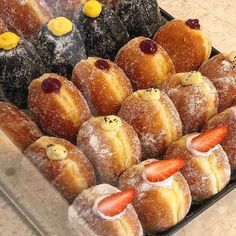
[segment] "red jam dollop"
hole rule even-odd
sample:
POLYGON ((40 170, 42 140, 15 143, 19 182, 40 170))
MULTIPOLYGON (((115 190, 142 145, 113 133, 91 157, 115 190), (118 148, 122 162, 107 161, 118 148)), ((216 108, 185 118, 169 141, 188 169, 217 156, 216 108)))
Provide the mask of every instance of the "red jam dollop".
POLYGON ((58 79, 52 78, 48 78, 44 80, 41 85, 42 89, 45 93, 57 93, 59 92, 61 87, 61 83, 58 79))
POLYGON ((156 42, 152 40, 148 39, 146 39, 140 42, 140 48, 143 53, 148 54, 155 54, 157 52, 158 48, 158 46, 156 42))
POLYGON ((110 69, 110 66, 108 62, 102 59, 98 59, 95 63, 96 68, 107 71, 110 69))
POLYGON ((199 21, 198 19, 189 19, 184 23, 192 29, 200 30, 200 26, 199 21))

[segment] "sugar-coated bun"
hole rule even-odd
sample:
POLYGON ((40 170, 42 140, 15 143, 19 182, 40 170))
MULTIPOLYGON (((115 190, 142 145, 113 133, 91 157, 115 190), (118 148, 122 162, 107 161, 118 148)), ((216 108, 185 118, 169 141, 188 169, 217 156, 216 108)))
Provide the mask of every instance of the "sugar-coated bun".
POLYGON ((144 90, 139 90, 134 93, 127 98, 122 105, 118 115, 122 118, 133 127, 138 134, 142 145, 143 157, 148 158, 156 158, 165 152, 169 145, 174 141, 181 137, 182 133, 182 126, 181 122, 180 117, 174 105, 167 95, 162 91, 157 89, 151 88, 144 90))
POLYGON ((164 156, 165 159, 175 159, 180 157, 186 161, 184 166, 180 171, 183 175, 189 184, 193 201, 201 201, 211 197, 221 191, 229 182, 231 173, 228 158, 223 148, 219 145, 212 149, 208 152, 200 153, 196 153, 187 148, 187 144, 196 134, 190 134, 182 137, 177 141, 171 144, 164 156))
POLYGON ((200 28, 199 21, 196 19, 192 20, 188 20, 185 22, 181 20, 173 20, 167 23, 158 30, 153 39, 164 48, 172 60, 174 64, 177 73, 190 71, 197 70, 201 65, 205 61, 210 57, 212 47, 211 43, 204 33, 200 28))
MULTIPOLYGON (((122 189, 133 187, 136 189, 136 196, 134 200, 133 205, 137 213, 143 227, 146 231, 155 232, 165 231, 176 224, 184 218, 188 212, 191 204, 191 196, 189 187, 186 181, 182 175, 178 172, 173 175, 173 179, 170 183, 166 183, 166 186, 161 186, 160 184, 161 182, 151 183, 149 182, 143 177, 144 165, 151 162, 156 161, 155 159, 149 159, 131 167, 126 171, 122 174, 119 180, 119 188, 122 189)), ((164 181, 162 181, 163 185, 164 181)))
POLYGON ((1 34, 8 31, 7 27, 1 17, 0 20, 0 34, 1 34))
POLYGON ((0 128, 11 141, 22 151, 23 151, 36 140, 40 137, 42 136, 41 132, 36 125, 30 118, 28 115, 27 115, 22 111, 16 107, 7 103, 1 102, 0 103, 0 128))
POLYGON ((225 125, 228 127, 228 131, 227 136, 222 140, 221 145, 226 153, 227 153, 228 158, 230 163, 231 169, 236 169, 236 125, 235 127, 236 120, 236 106, 232 106, 234 107, 229 108, 222 112, 216 115, 207 121, 206 125, 202 129, 205 130, 211 129, 217 127, 221 125, 225 125))
POLYGON ((173 102, 179 113, 182 121, 183 129, 183 133, 185 134, 197 131, 200 131, 206 121, 217 113, 218 107, 218 95, 216 89, 211 82, 207 78, 202 76, 201 73, 193 71, 194 72, 180 73, 176 74, 162 84, 162 88, 167 94, 173 102))
POLYGON ((130 41, 120 49, 116 57, 115 61, 124 71, 130 80, 135 90, 148 88, 152 86, 158 86, 167 79, 175 73, 175 69, 173 64, 170 58, 164 49, 153 41, 147 38, 141 37, 137 37, 130 41))
MULTIPOLYGON (((229 57, 232 53, 228 54, 219 54, 213 57, 207 61, 201 66, 199 70, 202 74, 210 79, 216 88, 219 96, 219 112, 221 112, 227 108, 232 107, 230 106, 236 105, 236 60, 234 61, 229 57)), ((235 59, 236 57, 236 52, 231 52, 235 54, 235 59)))
POLYGON ((42 136, 30 146, 28 148, 25 152, 25 155, 35 164, 38 169, 49 181, 62 195, 64 197, 70 202, 74 200, 80 192, 96 184, 94 169, 89 161, 79 149, 68 141, 61 139, 52 137, 42 136))
POLYGON ((42 129, 46 134, 63 138, 75 142, 78 130, 81 124, 91 117, 89 109, 86 102, 81 94, 72 83, 65 78, 55 74, 50 73, 43 75, 39 78, 32 81, 29 87, 29 97, 28 99, 30 111, 33 113, 35 119, 42 129))
POLYGON ((27 38, 33 39, 37 34, 41 26, 52 18, 52 13, 50 9, 44 0, 26 0, 22 1, 16 0, 1 0, 0 16, 4 21, 10 30, 16 31, 20 36, 27 38))
POLYGON ((86 60, 83 60, 77 64, 73 71, 72 81, 75 85, 82 93, 89 105, 93 115, 107 115, 116 114, 119 110, 122 103, 132 92, 132 87, 130 82, 123 71, 116 64, 109 60, 105 60, 100 58, 94 57, 90 57, 86 60))
POLYGON ((139 163, 141 160, 141 146, 140 142, 136 133, 131 126, 118 117, 114 116, 108 116, 104 117, 99 117, 90 119, 82 125, 79 130, 77 140, 77 144, 81 151, 89 158, 95 169, 98 180, 101 182, 116 184, 120 175, 128 168, 133 165, 139 163))
POLYGON ((74 229, 77 230, 80 235, 95 236, 122 236, 126 235, 133 236, 143 236, 143 230, 133 206, 129 204, 121 216, 114 220, 105 220, 98 216, 93 212, 93 206, 96 199, 100 197, 106 196, 120 192, 118 189, 108 184, 100 184, 89 189, 85 190, 77 197, 73 203, 69 208, 68 213, 68 218, 74 229))
POLYGON ((101 3, 114 10, 118 0, 100 0, 101 3))

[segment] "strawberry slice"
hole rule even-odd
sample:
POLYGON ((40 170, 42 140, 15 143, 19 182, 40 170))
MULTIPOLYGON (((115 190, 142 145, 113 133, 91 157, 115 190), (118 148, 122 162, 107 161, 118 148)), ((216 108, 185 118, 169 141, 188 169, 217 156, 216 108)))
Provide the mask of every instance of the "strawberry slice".
POLYGON ((144 174, 146 178, 149 182, 158 182, 162 181, 166 179, 175 173, 184 166, 185 162, 183 159, 173 159, 169 160, 165 160, 155 161, 145 165, 144 174))
POLYGON ((107 216, 112 217, 122 212, 133 200, 135 196, 136 192, 134 188, 131 188, 118 193, 113 194, 103 199, 98 203, 97 208, 100 212, 107 216))
POLYGON ((223 125, 206 131, 193 138, 191 142, 192 148, 200 152, 207 152, 211 149, 215 147, 217 145, 224 139, 227 134, 227 130, 228 132, 227 126, 223 125))

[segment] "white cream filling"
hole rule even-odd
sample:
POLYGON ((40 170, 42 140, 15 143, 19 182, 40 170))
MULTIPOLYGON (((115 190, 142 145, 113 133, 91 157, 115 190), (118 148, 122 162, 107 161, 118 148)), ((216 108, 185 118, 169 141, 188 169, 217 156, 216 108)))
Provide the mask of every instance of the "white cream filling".
POLYGON ((156 182, 152 182, 148 181, 147 177, 146 179, 145 171, 143 171, 143 175, 142 176, 147 183, 153 186, 163 188, 170 188, 172 186, 173 180, 173 175, 162 181, 156 182))

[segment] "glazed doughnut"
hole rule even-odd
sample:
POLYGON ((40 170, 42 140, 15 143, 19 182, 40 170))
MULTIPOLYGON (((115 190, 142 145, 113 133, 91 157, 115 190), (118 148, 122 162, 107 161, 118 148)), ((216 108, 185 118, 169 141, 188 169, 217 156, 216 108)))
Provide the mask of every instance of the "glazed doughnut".
POLYGON ((167 23, 159 29, 155 35, 153 40, 155 41, 164 48, 174 63, 175 69, 177 73, 193 71, 198 69, 204 61, 208 60, 210 56, 212 48, 210 40, 206 37, 205 33, 201 30, 200 25, 198 19, 190 19, 185 22, 181 20, 173 20, 167 23))
POLYGON ((71 79, 72 70, 77 63, 81 60, 87 58, 84 45, 81 37, 79 32, 71 21, 64 17, 58 17, 54 18, 44 25, 40 31, 36 43, 36 47, 38 52, 41 57, 48 72, 52 73, 56 73, 71 79))
POLYGON ((0 34, 1 34, 8 31, 7 27, 2 19, 0 17, 0 34))
POLYGON ((158 89, 151 88, 144 90, 139 90, 134 93, 127 98, 122 105, 118 115, 122 118, 133 127, 138 134, 142 145, 143 157, 146 158, 157 158, 164 153, 170 144, 174 141, 181 137, 182 133, 182 126, 180 118, 178 113, 174 105, 166 94, 158 89))
POLYGON ((75 85, 82 93, 89 105, 93 115, 107 115, 116 114, 119 110, 121 105, 125 98, 129 96, 132 92, 132 87, 130 82, 123 71, 116 64, 111 61, 98 58, 94 57, 90 57, 86 60, 83 60, 77 64, 73 71, 72 77, 72 81, 75 85))
POLYGON ((43 136, 30 145, 25 152, 25 155, 35 164, 38 169, 49 181, 68 201, 72 202, 76 198, 79 193, 88 188, 96 184, 94 170, 90 162, 78 148, 67 141, 62 139, 51 137, 43 136))
POLYGON ((80 149, 89 159, 93 165, 95 169, 97 176, 98 181, 112 184, 116 184, 120 175, 128 168, 132 165, 139 163, 141 160, 141 145, 137 135, 131 126, 118 117, 113 115, 109 116, 92 118, 80 126, 77 139, 77 144, 80 149))
POLYGON ((216 89, 211 82, 207 78, 202 76, 200 72, 192 71, 193 72, 181 73, 176 74, 162 84, 162 88, 170 98, 179 112, 182 121, 183 129, 183 133, 186 134, 197 131, 200 131, 203 126, 208 119, 217 114, 218 106, 218 95, 216 89))
POLYGON ((0 103, 0 128, 3 133, 16 145, 19 150, 23 152, 27 147, 40 137, 42 136, 41 132, 36 125, 30 118, 30 117, 16 107, 7 103, 1 102, 0 103))
POLYGON ((236 105, 236 51, 234 51, 228 54, 219 54, 213 57, 207 61, 201 66, 199 70, 202 74, 210 79, 216 88, 218 92, 219 98, 219 112, 221 112, 227 108, 232 107, 230 106, 236 105))
POLYGON ((106 184, 102 184, 90 188, 82 192, 75 200, 73 204, 69 207, 68 214, 68 218, 73 228, 77 231, 80 236, 109 236, 122 236, 126 235, 133 236, 143 236, 143 230, 136 213, 133 207, 130 203, 133 199, 135 190, 131 189, 121 192, 116 188, 110 185, 106 184), (120 207, 122 211, 119 210, 120 207))
POLYGON ((180 157, 186 161, 186 163, 181 172, 187 181, 190 187, 192 197, 194 201, 201 201, 211 197, 221 191, 228 183, 230 179, 230 174, 231 174, 229 161, 227 156, 224 150, 219 144, 223 139, 226 135, 227 131, 227 127, 223 126, 220 126, 216 128, 208 131, 201 134, 195 133, 184 136, 177 141, 172 143, 165 154, 165 159, 175 159, 180 157))
POLYGON ((165 231, 179 222, 185 217, 189 210, 191 203, 191 196, 189 187, 183 176, 177 170, 182 167, 182 160, 166 161, 167 160, 158 161, 155 159, 149 159, 131 167, 121 175, 119 182, 120 189, 135 188, 137 193, 133 203, 133 205, 143 226, 144 230, 151 232, 158 232, 165 231), (166 175, 166 178, 159 180, 158 175, 166 175), (147 172, 149 175, 150 179, 147 179, 147 172))
POLYGON ((206 125, 202 129, 205 130, 211 129, 217 127, 221 125, 225 125, 228 127, 228 131, 227 136, 222 140, 221 145, 226 153, 227 153, 228 158, 230 163, 231 169, 236 169, 236 128, 235 124, 236 120, 236 106, 233 106, 218 114, 213 117, 207 121, 206 125))
POLYGON ((158 86, 167 79, 175 73, 175 69, 173 64, 170 58, 163 48, 159 45, 158 45, 153 41, 147 38, 142 37, 138 37, 133 39, 120 49, 116 57, 115 61, 124 71, 130 80, 135 90, 140 89, 145 89, 154 86, 154 87, 158 86))
POLYGON ((0 16, 4 21, 10 30, 15 31, 22 37, 32 39, 36 36, 42 25, 47 22, 52 18, 52 13, 47 5, 44 0, 26 0, 22 1, 16 0, 1 0, 0 16))
POLYGON ((39 125, 46 134, 59 137, 64 138, 71 141, 75 143, 78 130, 81 124, 91 117, 91 114, 86 102, 81 94, 72 83, 65 78, 55 74, 51 73, 43 75, 39 78, 32 81, 29 87, 29 96, 28 101, 30 110, 34 116, 35 119, 39 125))

